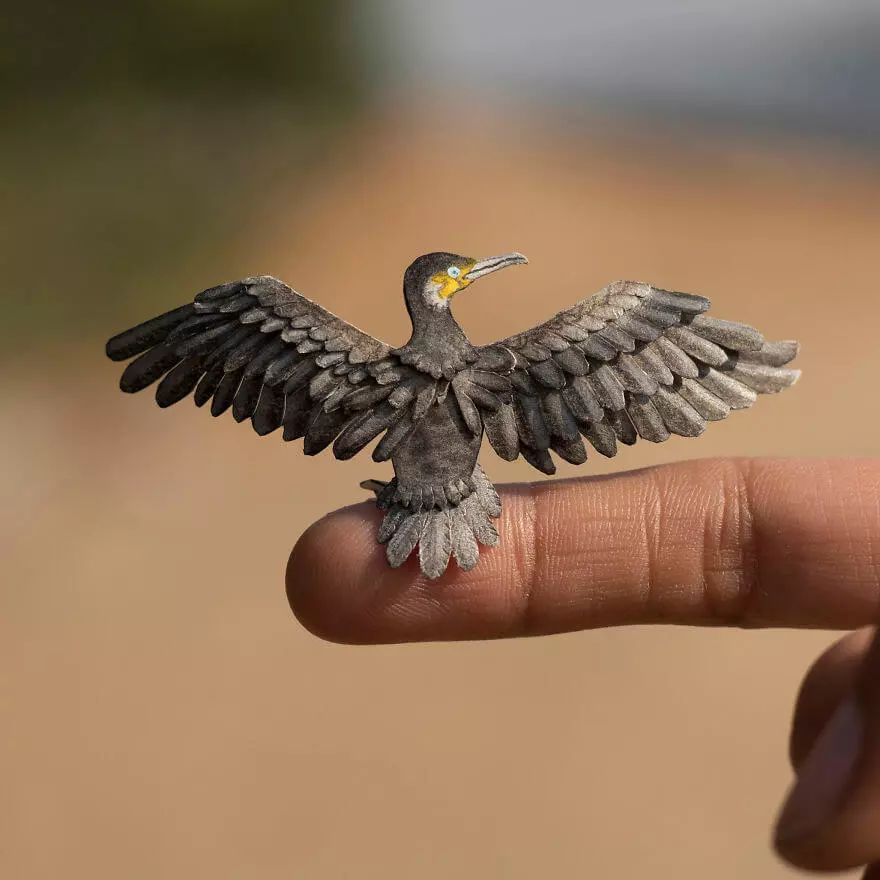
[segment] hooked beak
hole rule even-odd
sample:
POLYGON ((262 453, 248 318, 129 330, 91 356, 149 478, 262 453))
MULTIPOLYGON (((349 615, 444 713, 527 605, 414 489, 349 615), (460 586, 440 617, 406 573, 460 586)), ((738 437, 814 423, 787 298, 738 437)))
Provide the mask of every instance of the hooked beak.
POLYGON ((515 252, 507 254, 490 257, 476 262, 470 270, 464 277, 467 282, 471 282, 479 278, 509 266, 520 264, 527 264, 528 260, 522 253, 515 252))

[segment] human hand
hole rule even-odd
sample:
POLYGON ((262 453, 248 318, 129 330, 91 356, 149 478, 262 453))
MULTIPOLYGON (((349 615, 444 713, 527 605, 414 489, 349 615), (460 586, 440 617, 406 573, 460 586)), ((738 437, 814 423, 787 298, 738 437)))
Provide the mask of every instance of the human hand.
POLYGON ((476 569, 465 573, 452 565, 440 581, 426 581, 412 560, 400 569, 390 570, 374 536, 380 512, 367 503, 332 513, 308 529, 292 551, 287 572, 288 596, 294 613, 309 630, 327 639, 358 644, 416 641, 515 637, 629 624, 667 623, 745 627, 805 627, 855 630, 822 655, 806 676, 795 709, 789 752, 798 778, 782 810, 775 834, 776 849, 792 864, 813 870, 838 870, 876 863, 864 877, 880 880, 880 637, 874 628, 880 621, 880 460, 748 460, 696 461, 601 477, 513 486, 502 490, 501 546, 483 553, 476 569))

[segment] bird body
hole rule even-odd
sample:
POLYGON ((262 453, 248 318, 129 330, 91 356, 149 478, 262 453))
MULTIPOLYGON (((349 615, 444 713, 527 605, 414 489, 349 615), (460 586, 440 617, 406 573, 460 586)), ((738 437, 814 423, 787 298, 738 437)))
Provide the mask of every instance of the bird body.
POLYGON ((518 252, 478 261, 445 251, 416 258, 404 274, 404 299, 414 328, 407 344, 395 349, 350 325, 271 276, 258 276, 208 289, 188 304, 123 332, 107 343, 107 355, 116 361, 134 358, 121 375, 121 390, 133 393, 159 381, 155 399, 164 408, 191 394, 199 407, 210 401, 215 417, 231 408, 236 421, 250 420, 258 435, 282 430, 285 441, 303 438, 305 454, 316 454, 331 445, 336 458, 348 459, 381 436, 371 455, 376 462, 391 460, 395 476, 389 483, 367 482, 385 516, 378 535, 392 567, 402 565, 418 546, 422 571, 431 579, 442 575, 452 557, 466 570, 478 563, 479 546, 499 542, 493 521, 502 513, 499 497, 477 462, 484 435, 502 459, 522 457, 545 474, 556 471, 549 451, 576 465, 587 460, 587 442, 602 455, 615 456, 618 443, 661 442, 673 435, 698 436, 709 422, 751 405, 759 393, 776 392, 794 383, 800 373, 785 367, 798 353, 795 342, 769 343, 752 327, 706 316, 709 300, 636 282, 616 282, 531 330, 486 346, 473 346, 449 310, 452 298, 482 276, 527 261, 518 252))

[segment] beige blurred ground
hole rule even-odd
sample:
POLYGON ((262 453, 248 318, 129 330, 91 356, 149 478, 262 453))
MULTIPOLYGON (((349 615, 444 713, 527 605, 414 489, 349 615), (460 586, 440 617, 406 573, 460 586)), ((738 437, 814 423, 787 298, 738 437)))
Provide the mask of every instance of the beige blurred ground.
MULTIPOLYGON (((0 617, 0 876, 11 878, 532 878, 537 876, 775 878, 789 875, 768 850, 769 825, 789 777, 784 746, 793 693, 806 666, 830 639, 829 634, 638 628, 505 643, 349 648, 323 644, 302 630, 288 612, 281 579, 288 551, 305 526, 324 511, 360 498, 357 480, 387 473, 364 456, 347 463, 300 457, 299 450, 184 405, 160 414, 147 396, 125 398, 116 392, 117 368, 102 360, 96 341, 115 330, 95 315, 96 338, 50 353, 25 353, 3 364, 0 434, 3 438, 0 617)), ((781 144, 763 151, 690 144, 647 133, 533 131, 464 117, 452 146, 434 116, 382 116, 352 130, 307 178, 265 180, 214 275, 182 268, 180 291, 167 290, 168 307, 224 277, 269 271, 389 342, 406 338, 399 276, 410 257, 439 247, 479 255, 520 248, 532 266, 485 282, 456 301, 457 315, 476 341, 486 341, 529 325, 616 278, 635 278, 711 296, 717 314, 755 323, 771 337, 800 337, 804 378, 793 391, 712 428, 702 440, 637 446, 613 462, 591 460, 586 470, 603 472, 697 455, 870 454, 877 452, 875 394, 880 171, 781 144)), ((488 454, 483 461, 496 480, 532 479, 526 465, 502 463, 488 454)))

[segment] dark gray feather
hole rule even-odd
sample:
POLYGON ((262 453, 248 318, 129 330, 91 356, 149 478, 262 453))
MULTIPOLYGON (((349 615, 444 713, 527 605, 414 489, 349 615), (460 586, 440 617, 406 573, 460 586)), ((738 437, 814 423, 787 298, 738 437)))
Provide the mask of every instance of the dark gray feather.
POLYGON ((556 473, 556 468, 551 457, 546 449, 536 449, 529 446, 522 446, 520 450, 523 457, 527 462, 540 471, 548 475, 552 475, 556 473))
POLYGON ((225 374, 220 364, 216 364, 208 370, 199 382, 194 393, 194 400, 196 405, 200 407, 209 401, 216 391, 219 384, 225 374))
POLYGON ((782 341, 780 342, 768 342, 758 351, 740 353, 739 362, 748 362, 778 367, 786 365, 798 355, 799 345, 796 341, 782 341))
POLYGON ((669 432, 663 420, 650 398, 639 397, 633 399, 627 407, 627 411, 634 426, 640 436, 648 441, 658 443, 669 439, 669 432))
POLYGON ((626 391, 637 394, 652 395, 657 392, 658 382, 646 373, 631 355, 621 354, 614 365, 615 374, 626 391))
POLYGON ((393 536, 386 545, 386 555, 391 568, 398 568, 407 560, 418 543, 427 520, 428 514, 424 512, 411 514, 399 524, 393 536))
POLYGON ((603 418, 604 411, 599 403, 592 386, 585 377, 574 377, 573 381, 562 392, 562 396, 575 419, 581 424, 599 421, 603 418))
POLYGON ((729 414, 731 409, 729 405, 713 394, 698 382, 692 379, 684 379, 678 393, 688 401, 703 418, 709 421, 715 421, 725 419, 729 414))
POLYGON ((227 355, 224 366, 227 372, 231 372, 246 366, 252 358, 257 350, 267 341, 257 332, 251 329, 247 337, 227 355))
POLYGON ((548 359, 541 362, 532 364, 529 368, 529 373, 532 378, 545 387, 553 389, 560 389, 564 387, 565 383, 565 377, 563 372, 553 359, 548 359))
POLYGON ((441 576, 446 570, 452 550, 450 520, 445 511, 439 510, 430 513, 423 529, 419 544, 419 554, 421 571, 429 578, 435 579, 441 576))
POLYGON ((747 408, 751 406, 757 398, 756 392, 739 382, 728 374, 717 371, 710 368, 698 381, 706 389, 730 406, 734 410, 747 408))
POLYGON ((285 396, 285 408, 283 420, 284 431, 283 439, 288 442, 304 436, 311 418, 311 400, 308 393, 308 388, 305 386, 285 396))
POLYGON ((459 567, 466 571, 471 570, 476 564, 479 558, 479 549, 472 530, 461 508, 454 508, 450 513, 450 540, 452 552, 459 567))
POLYGON ((753 327, 740 323, 723 320, 707 315, 697 315, 688 326, 703 338, 725 348, 737 351, 753 351, 760 350, 764 343, 763 336, 753 327))
POLYGON ((770 366, 755 363, 739 362, 730 374, 739 382, 760 393, 776 393, 789 387, 796 382, 800 375, 800 370, 789 369, 770 366))
POLYGON ((212 416, 217 417, 226 411, 232 404, 241 381, 243 368, 236 371, 225 373, 214 394, 211 407, 211 412, 212 416))
POLYGON ((235 323, 225 322, 217 326, 210 328, 183 341, 169 340, 168 344, 173 344, 177 353, 182 357, 189 356, 195 354, 207 355, 212 354, 226 341, 232 341, 238 327, 235 323))
POLYGON ((517 395, 514 408, 519 433, 526 445, 536 449, 546 450, 550 444, 550 436, 543 415, 541 406, 538 398, 526 395, 517 395))
POLYGON ((636 313, 627 313, 618 318, 616 322, 617 326, 631 337, 636 340, 643 342, 650 342, 657 338, 660 334, 664 326, 670 326, 677 321, 673 319, 667 324, 662 324, 660 327, 643 317, 639 317, 636 313))
POLYGON ((393 392, 393 386, 378 386, 366 385, 353 391, 346 399, 346 410, 355 412, 369 409, 385 399, 393 392))
MULTIPOLYGON (((615 457, 617 450, 617 438, 615 432, 608 422, 603 421, 591 424, 588 428, 582 428, 583 436, 587 438, 593 447, 602 455, 606 457, 615 457)), ((619 417, 626 414, 622 412, 615 415, 619 417)))
POLYGON ((514 461, 519 456, 519 440, 513 408, 511 404, 505 404, 495 412, 483 412, 483 423, 487 438, 495 451, 503 460, 514 461))
POLYGON ((395 505, 389 509, 385 516, 377 534, 377 539, 379 543, 384 544, 391 538, 399 526, 409 515, 409 511, 401 506, 395 505))
POLYGON ((587 459, 587 451, 579 435, 575 437, 563 439, 558 437, 553 438, 551 448, 562 458, 569 463, 575 465, 583 464, 587 459))
POLYGON ((325 412, 320 408, 313 412, 305 434, 303 450, 306 455, 315 455, 327 448, 351 417, 350 414, 340 411, 336 411, 329 413, 325 412))
POLYGON ((269 339, 263 339, 261 345, 245 367, 244 377, 259 376, 262 382, 267 368, 286 348, 285 343, 277 337, 269 339))
POLYGON ((322 401, 335 389, 340 381, 346 382, 334 375, 332 369, 326 369, 319 372, 311 379, 309 388, 311 397, 315 400, 322 401))
POLYGON ((646 346, 643 350, 634 356, 634 360, 644 372, 656 382, 663 385, 671 385, 674 381, 674 375, 664 361, 657 352, 653 346, 646 346))
POLYGON ((197 357, 192 357, 184 360, 172 369, 162 380, 157 388, 155 397, 159 406, 164 408, 174 404, 190 394, 195 388, 203 373, 203 361, 197 357))
POLYGON ((396 421, 400 419, 404 414, 398 409, 386 402, 374 410, 367 411, 351 419, 345 428, 336 439, 333 450, 337 459, 346 460, 352 457, 396 421))
POLYGON ((607 340, 594 333, 578 345, 582 351, 589 357, 602 361, 608 361, 613 359, 618 353, 618 349, 607 340))
POLYGON ((705 363, 716 367, 721 366, 728 360, 728 354, 721 347, 698 335, 687 327, 683 326, 669 328, 666 332, 666 338, 676 345, 687 354, 705 363))
POLYGON ((558 353, 554 354, 554 360, 565 372, 573 376, 585 376, 589 371, 589 365, 584 355, 578 347, 574 346, 569 346, 568 348, 558 353))
POLYGON ((542 408, 544 421, 552 437, 559 438, 563 440, 573 441, 579 437, 578 425, 561 394, 555 391, 550 391, 542 397, 542 408))
POLYGON ((233 399, 232 412, 234 420, 239 423, 251 418, 258 403, 262 386, 261 376, 248 376, 244 374, 233 399))
POLYGON ((120 389, 127 393, 135 393, 151 385, 177 364, 181 359, 173 350, 163 345, 160 345, 142 354, 129 364, 123 372, 120 381, 120 389))
POLYGON ((220 313, 238 313, 250 308, 255 304, 256 300, 248 294, 238 294, 222 301, 219 306, 220 313))
POLYGON ((106 345, 106 354, 111 360, 118 361, 128 360, 165 340, 172 330, 196 313, 191 303, 164 313, 150 320, 144 322, 111 338, 106 345))
POLYGON ((614 349, 620 352, 632 352, 635 348, 635 339, 618 326, 616 323, 608 323, 597 335, 609 342, 614 349))
POLYGON ((464 390, 461 382, 452 382, 452 388, 462 416, 465 424, 470 432, 475 436, 479 435, 482 430, 482 420, 479 412, 475 404, 464 390))
POLYGON ((686 378, 698 379, 700 373, 699 369, 692 359, 680 348, 667 337, 659 337, 651 346, 674 374, 686 378))
POLYGON ((673 309, 688 314, 697 314, 707 310, 710 306, 710 301, 703 297, 684 293, 667 291, 654 288, 650 296, 650 302, 658 305, 663 308, 673 309))
POLYGON ((223 315, 211 314, 195 314, 185 320, 169 332, 163 341, 170 346, 177 343, 199 337, 208 332, 222 327, 228 332, 236 327, 236 323, 223 315))
POLYGON ((391 426, 373 451, 372 457, 374 461, 381 462, 390 459, 394 452, 414 428, 414 418, 409 415, 404 415, 391 426))
POLYGON ((435 402, 437 391, 437 387, 436 382, 431 382, 419 392, 414 403, 412 415, 413 421, 419 421, 426 413, 430 407, 435 402))
POLYGON ((475 493, 462 501, 458 508, 464 516, 474 536, 479 543, 488 546, 495 546, 498 542, 498 534, 497 530, 490 520, 490 516, 498 515, 490 512, 495 509, 490 499, 481 497, 482 493, 475 493))
POLYGON ((286 346, 283 352, 267 367, 264 380, 268 384, 272 385, 286 382, 295 369, 297 364, 301 360, 301 355, 292 347, 286 346))
POLYGON ((313 376, 317 373, 319 368, 315 364, 312 358, 302 357, 300 361, 293 366, 289 373, 284 385, 284 391, 287 395, 303 386, 308 386, 313 376))
POLYGON ((664 423, 671 433, 681 436, 692 437, 698 436, 704 432, 706 426, 706 422, 689 402, 678 394, 664 387, 660 387, 652 400, 664 423))
POLYGON ((480 410, 493 412, 498 410, 502 405, 502 399, 495 394, 479 384, 465 380, 462 384, 465 392, 470 399, 475 403, 480 410))
POLYGON ((263 384, 258 403, 252 417, 253 428, 259 436, 264 436, 278 429, 282 425, 285 403, 285 397, 282 389, 277 386, 270 386, 263 384))
MULTIPOLYGON (((638 435, 625 409, 620 411, 606 414, 606 421, 614 433, 618 441, 629 446, 634 445, 637 441, 638 435)), ((610 454, 615 455, 614 451, 610 454)))
POLYGON ((214 345, 206 354, 205 365, 209 369, 216 365, 220 365, 222 367, 228 354, 240 344, 245 338, 249 338, 253 333, 251 328, 240 326, 234 326, 230 335, 214 340, 214 345))
POLYGON ((604 408, 612 411, 623 409, 626 403, 624 388, 615 372, 608 365, 604 365, 590 374, 587 378, 596 398, 604 408))

